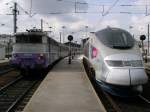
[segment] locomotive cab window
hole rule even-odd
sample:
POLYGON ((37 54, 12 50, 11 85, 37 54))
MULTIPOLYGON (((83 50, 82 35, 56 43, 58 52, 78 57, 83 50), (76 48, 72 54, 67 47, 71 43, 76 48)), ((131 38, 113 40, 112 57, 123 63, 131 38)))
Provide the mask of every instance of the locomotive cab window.
POLYGON ((115 30, 115 31, 111 29, 112 30, 108 29, 106 30, 104 30, 96 33, 96 35, 101 42, 105 45, 112 48, 121 49, 125 49, 130 48, 134 46, 134 38, 127 32, 120 30, 115 30))
POLYGON ((42 36, 36 35, 17 35, 16 38, 16 43, 42 43, 42 36))

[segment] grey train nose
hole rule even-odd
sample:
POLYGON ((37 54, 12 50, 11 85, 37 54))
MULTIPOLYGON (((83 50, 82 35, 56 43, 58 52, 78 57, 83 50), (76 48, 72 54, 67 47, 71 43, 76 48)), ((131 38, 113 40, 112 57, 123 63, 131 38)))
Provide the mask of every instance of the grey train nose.
POLYGON ((88 64, 90 69, 92 67, 94 71, 95 75, 95 79, 102 88, 112 94, 128 93, 129 89, 131 92, 140 91, 141 93, 142 89, 142 85, 148 82, 148 78, 145 72, 143 65, 142 56, 137 42, 136 41, 129 32, 119 28, 113 28, 109 27, 102 30, 96 32, 89 35, 89 38, 84 46, 84 58, 88 64))

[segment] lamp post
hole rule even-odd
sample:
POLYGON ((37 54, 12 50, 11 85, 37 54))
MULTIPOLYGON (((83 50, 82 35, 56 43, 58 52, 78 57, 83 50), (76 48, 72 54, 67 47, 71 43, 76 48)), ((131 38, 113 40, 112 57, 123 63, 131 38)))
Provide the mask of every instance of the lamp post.
POLYGON ((64 31, 66 27, 67 26, 62 26, 63 32, 63 44, 65 40, 65 31, 64 31))
POLYGON ((85 26, 86 37, 87 39, 88 27, 88 26, 85 26))
POLYGON ((52 28, 53 27, 49 27, 50 31, 50 36, 52 36, 52 31, 53 33, 52 28))
POLYGON ((75 41, 75 50, 74 55, 78 54, 78 52, 77 41, 75 41))
POLYGON ((133 26, 129 26, 129 31, 132 35, 133 39, 134 37, 134 33, 130 32, 134 30, 131 29, 135 28, 133 26))

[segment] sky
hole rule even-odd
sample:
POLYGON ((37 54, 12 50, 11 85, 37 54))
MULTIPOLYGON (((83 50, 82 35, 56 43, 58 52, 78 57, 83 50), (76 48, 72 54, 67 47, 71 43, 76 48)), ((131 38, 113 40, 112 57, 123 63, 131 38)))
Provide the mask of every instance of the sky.
POLYGON ((59 40, 59 31, 60 33, 61 31, 65 38, 65 43, 67 40, 67 35, 72 34, 74 37, 74 41, 79 41, 83 38, 86 38, 86 32, 91 32, 100 30, 107 27, 107 26, 114 27, 118 27, 124 29, 128 31, 133 35, 134 33, 135 38, 139 38, 139 35, 143 34, 147 35, 147 26, 149 22, 150 24, 150 0, 0 0, 0 33, 3 34, 8 34, 6 33, 12 34, 13 32, 13 20, 12 11, 14 2, 17 2, 18 10, 19 11, 17 19, 18 32, 22 32, 33 27, 40 28, 40 20, 43 19, 43 26, 45 31, 52 31, 52 35, 54 39, 59 40))

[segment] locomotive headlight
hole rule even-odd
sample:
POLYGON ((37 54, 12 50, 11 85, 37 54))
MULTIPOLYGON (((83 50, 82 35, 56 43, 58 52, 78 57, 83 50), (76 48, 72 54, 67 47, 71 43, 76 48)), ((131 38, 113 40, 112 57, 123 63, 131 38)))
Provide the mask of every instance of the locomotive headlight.
POLYGON ((44 59, 44 54, 41 53, 38 57, 39 60, 44 59))
POLYGON ((43 57, 45 55, 41 53, 40 56, 41 57, 43 57))
POLYGON ((109 66, 116 67, 123 67, 123 61, 118 61, 106 60, 106 62, 109 66))

